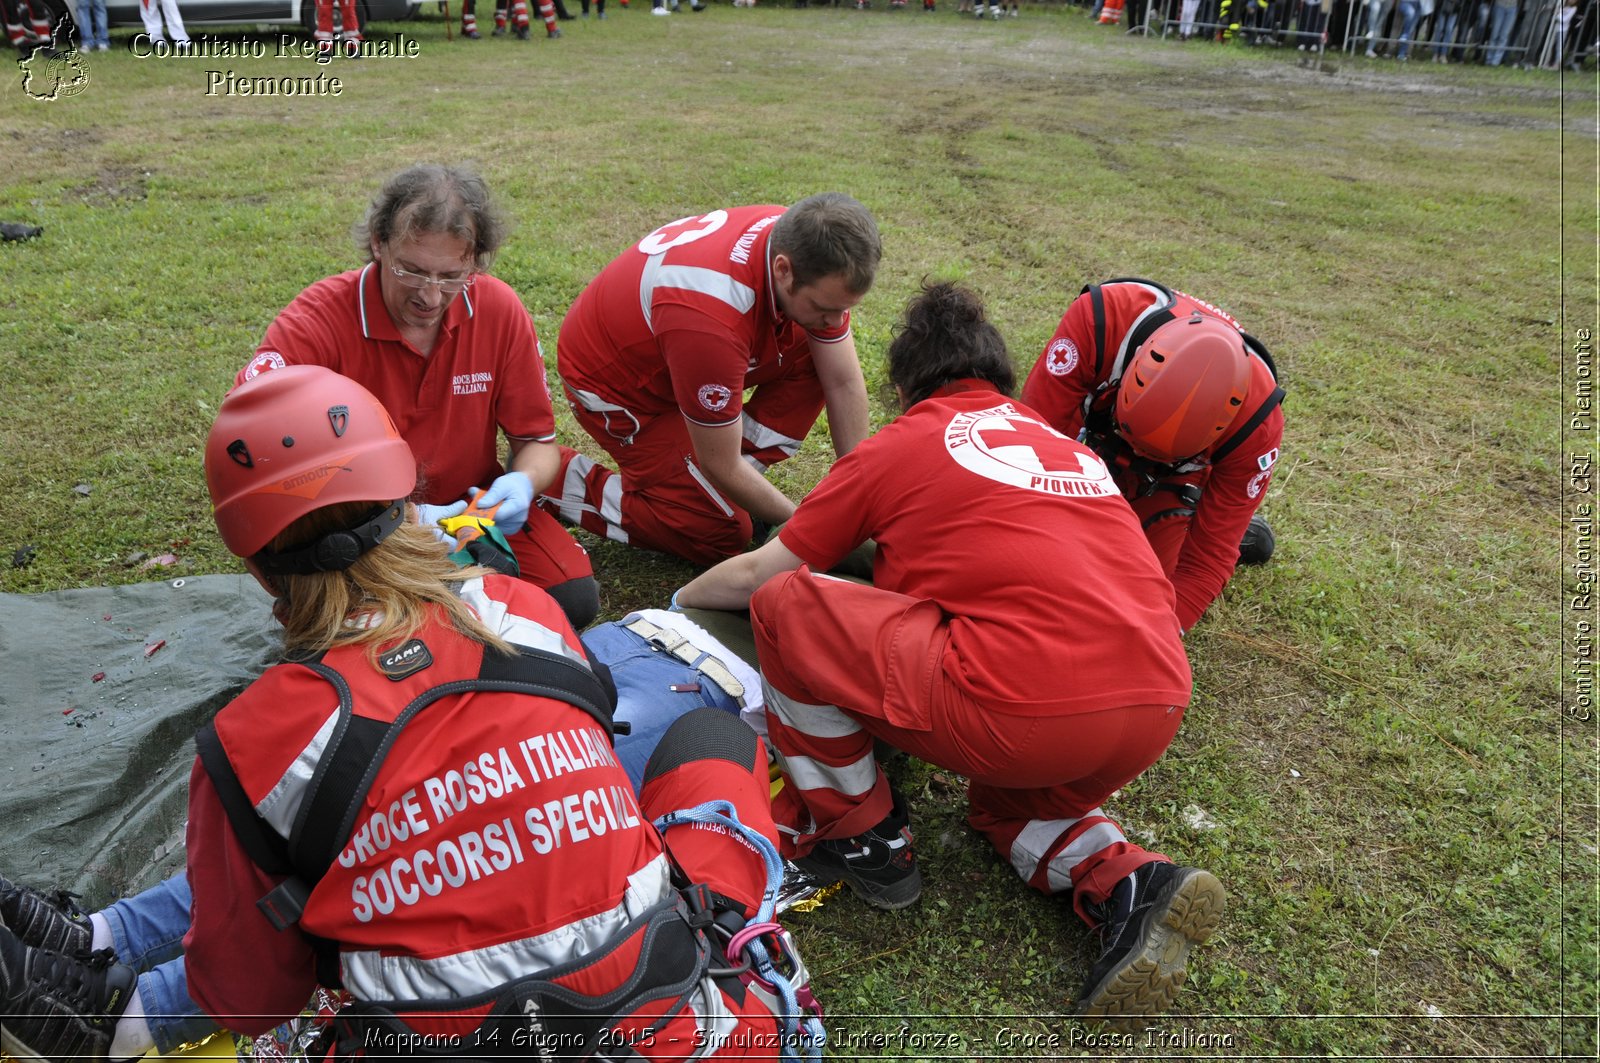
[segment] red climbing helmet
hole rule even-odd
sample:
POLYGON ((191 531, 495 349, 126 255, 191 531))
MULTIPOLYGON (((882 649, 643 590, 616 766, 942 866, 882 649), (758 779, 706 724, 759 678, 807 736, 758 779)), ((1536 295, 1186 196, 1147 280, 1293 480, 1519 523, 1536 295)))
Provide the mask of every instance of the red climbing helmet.
POLYGON ((1167 463, 1179 462, 1200 454, 1219 440, 1238 414, 1249 391, 1250 369, 1242 335, 1236 328, 1217 318, 1198 312, 1170 321, 1157 328, 1131 356, 1120 380, 1115 415, 1117 433, 1144 457, 1167 463))
POLYGON ((207 439, 204 463, 215 521, 226 547, 237 556, 255 559, 269 573, 325 571, 344 568, 388 534, 396 524, 391 509, 404 516, 404 502, 416 485, 416 461, 383 405, 361 385, 322 366, 289 366, 264 372, 226 395, 207 439), (389 502, 384 511, 347 532, 334 533, 308 548, 279 555, 263 554, 267 544, 302 516, 329 505, 355 501, 389 502), (354 543, 331 543, 342 535, 354 543))

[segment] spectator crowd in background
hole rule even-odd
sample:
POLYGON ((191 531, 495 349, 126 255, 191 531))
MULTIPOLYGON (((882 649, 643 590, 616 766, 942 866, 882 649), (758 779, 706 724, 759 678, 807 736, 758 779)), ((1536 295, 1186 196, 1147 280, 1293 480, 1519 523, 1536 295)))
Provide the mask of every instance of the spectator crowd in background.
POLYGON ((1189 40, 1237 41, 1250 46, 1294 46, 1303 51, 1341 51, 1371 59, 1390 58, 1400 61, 1426 58, 1435 63, 1472 63, 1575 70, 1596 54, 1596 3, 1592 0, 1093 0, 1088 13, 1101 24, 1126 26, 1130 32, 1189 40))
MULTIPOLYGON (((1100 24, 1153 38, 1295 48, 1308 53, 1339 52, 1370 59, 1580 70, 1600 54, 1600 0, 1067 0, 1100 24)), ((38 48, 58 47, 68 38, 84 51, 109 49, 105 0, 0 0, 0 14, 9 43, 25 56, 38 48), (52 41, 52 5, 68 4, 74 29, 52 41)), ((561 37, 557 22, 575 19, 561 0, 496 0, 494 36, 530 37, 530 8, 536 7, 549 39, 561 37)), ((360 27, 353 24, 353 1, 316 0, 318 43, 332 49, 336 40, 353 55, 359 53, 360 27)), ((166 35, 179 50, 189 43, 177 0, 140 0, 146 33, 157 43, 166 35)), ((770 0, 795 7, 847 7, 898 11, 915 6, 925 15, 937 12, 937 0, 770 0)), ((1020 17, 1018 0, 956 0, 955 14, 980 20, 1020 17)), ((651 0, 650 14, 660 16, 707 9, 702 0, 651 0)), ((479 40, 473 0, 461 0, 461 39, 479 40)), ((593 9, 599 19, 607 18, 605 0, 594 0, 593 9)), ((759 0, 729 0, 735 7, 754 7, 759 0)), ((583 19, 591 16, 591 0, 581 0, 583 19)), ((439 9, 450 20, 449 0, 440 0, 439 9)))

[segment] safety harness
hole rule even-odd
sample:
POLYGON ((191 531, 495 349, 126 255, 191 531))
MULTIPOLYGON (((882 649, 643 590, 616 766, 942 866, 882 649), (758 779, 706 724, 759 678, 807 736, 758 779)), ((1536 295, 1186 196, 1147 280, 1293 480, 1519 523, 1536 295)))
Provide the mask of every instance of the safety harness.
MULTIPOLYGON (((749 842, 761 855, 768 879, 754 919, 729 934, 723 944, 724 954, 733 961, 748 956, 748 981, 776 997, 771 1008, 782 1024, 782 1059, 819 1059, 826 1040, 821 1008, 810 989, 810 978, 787 931, 772 920, 783 879, 783 863, 770 839, 740 823, 733 805, 725 800, 713 800, 689 809, 666 814, 653 822, 657 830, 664 834, 671 827, 689 824, 719 825, 749 842), (782 958, 782 967, 772 958, 769 942, 782 958)), ((725 921, 712 924, 726 930, 725 921)))
MULTIPOLYGON (((1201 491, 1197 485, 1165 482, 1170 478, 1217 464, 1243 443, 1283 401, 1285 390, 1277 385, 1236 431, 1204 457, 1197 456, 1173 463, 1157 462, 1137 455, 1115 430, 1113 413, 1120 382, 1129 360, 1155 331, 1178 316, 1174 309, 1179 293, 1150 280, 1128 277, 1085 286, 1080 294, 1090 295, 1095 341, 1095 377, 1102 377, 1107 355, 1107 322, 1102 287, 1106 284, 1136 284, 1156 292, 1157 298, 1135 320, 1116 349, 1109 374, 1083 404, 1084 426, 1079 440, 1096 452, 1115 473, 1124 473, 1137 479, 1140 498, 1161 490, 1173 490, 1190 509, 1198 503, 1201 491)), ((1261 359, 1276 382, 1278 373, 1269 351, 1259 340, 1241 331, 1248 355, 1261 359)))
MULTIPOLYGON (((334 1017, 332 1053, 341 1058, 361 1055, 511 1057, 546 1060, 630 1057, 630 1044, 646 1040, 686 1008, 702 979, 735 977, 767 996, 781 1024, 784 1059, 817 1058, 824 1040, 819 1008, 809 989, 809 977, 785 931, 771 921, 782 876, 782 864, 770 841, 741 824, 728 802, 713 802, 658 819, 656 830, 682 823, 718 823, 751 843, 762 855, 769 879, 756 919, 747 924, 737 907, 702 884, 674 891, 621 928, 600 950, 475 997, 417 1001, 352 1001, 334 1017), (563 982, 624 949, 633 957, 630 977, 602 995, 582 993, 563 982), (435 1036, 420 1034, 406 1019, 463 1019, 470 1032, 435 1036), (654 1017, 647 1026, 623 1033, 616 1022, 637 1012, 654 1017), (738 966, 714 967, 719 952, 738 966), (775 962, 766 942, 780 954, 775 962)), ((263 871, 285 880, 256 905, 280 932, 298 923, 313 888, 338 856, 387 755, 405 726, 442 697, 474 691, 520 692, 560 700, 585 711, 612 736, 626 727, 612 723, 617 693, 606 666, 590 657, 591 668, 552 652, 520 647, 511 655, 486 652, 477 677, 435 685, 406 705, 390 724, 353 713, 350 683, 320 656, 300 662, 329 682, 339 696, 337 720, 287 841, 255 812, 211 722, 195 735, 199 756, 244 850, 263 871)), ((333 988, 341 985, 337 943, 307 934, 316 955, 318 981, 333 988)), ((383 655, 379 663, 403 658, 414 641, 383 655)))
MULTIPOLYGON (((243 849, 265 873, 286 878, 278 887, 257 901, 257 906, 278 931, 298 923, 313 887, 321 880, 350 836, 364 800, 401 731, 417 715, 446 696, 478 691, 523 693, 560 700, 585 711, 612 735, 616 690, 604 665, 592 660, 590 668, 556 653, 518 646, 512 655, 485 651, 477 678, 440 683, 415 698, 389 723, 354 713, 350 683, 319 654, 297 662, 325 679, 339 697, 336 722, 287 840, 271 828, 255 809, 226 754, 213 720, 195 733, 197 752, 243 849)), ((422 640, 414 639, 380 656, 379 667, 394 679, 420 669, 410 662, 432 661, 422 640)), ((325 985, 339 986, 337 952, 332 943, 313 939, 318 955, 318 977, 325 985)))

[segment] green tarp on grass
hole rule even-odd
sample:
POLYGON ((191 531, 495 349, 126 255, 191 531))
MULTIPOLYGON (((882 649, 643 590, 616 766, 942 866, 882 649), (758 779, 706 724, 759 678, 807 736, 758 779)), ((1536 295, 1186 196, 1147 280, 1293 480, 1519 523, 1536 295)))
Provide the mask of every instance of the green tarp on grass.
POLYGON ((90 908, 143 888, 184 867, 183 833, 194 732, 276 657, 278 642, 267 595, 247 576, 210 575, 112 588, 85 588, 35 595, 0 595, 0 871, 13 880, 43 888, 60 886, 83 894, 90 908))

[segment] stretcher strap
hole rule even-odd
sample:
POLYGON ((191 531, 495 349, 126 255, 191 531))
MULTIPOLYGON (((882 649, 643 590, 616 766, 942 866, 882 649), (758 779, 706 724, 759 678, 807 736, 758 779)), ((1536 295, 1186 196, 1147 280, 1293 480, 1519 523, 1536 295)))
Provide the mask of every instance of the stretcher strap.
POLYGON ((625 629, 635 633, 656 647, 693 667, 713 682, 738 704, 741 709, 745 708, 745 687, 720 659, 700 650, 676 631, 661 627, 642 617, 637 617, 622 624, 625 629))

